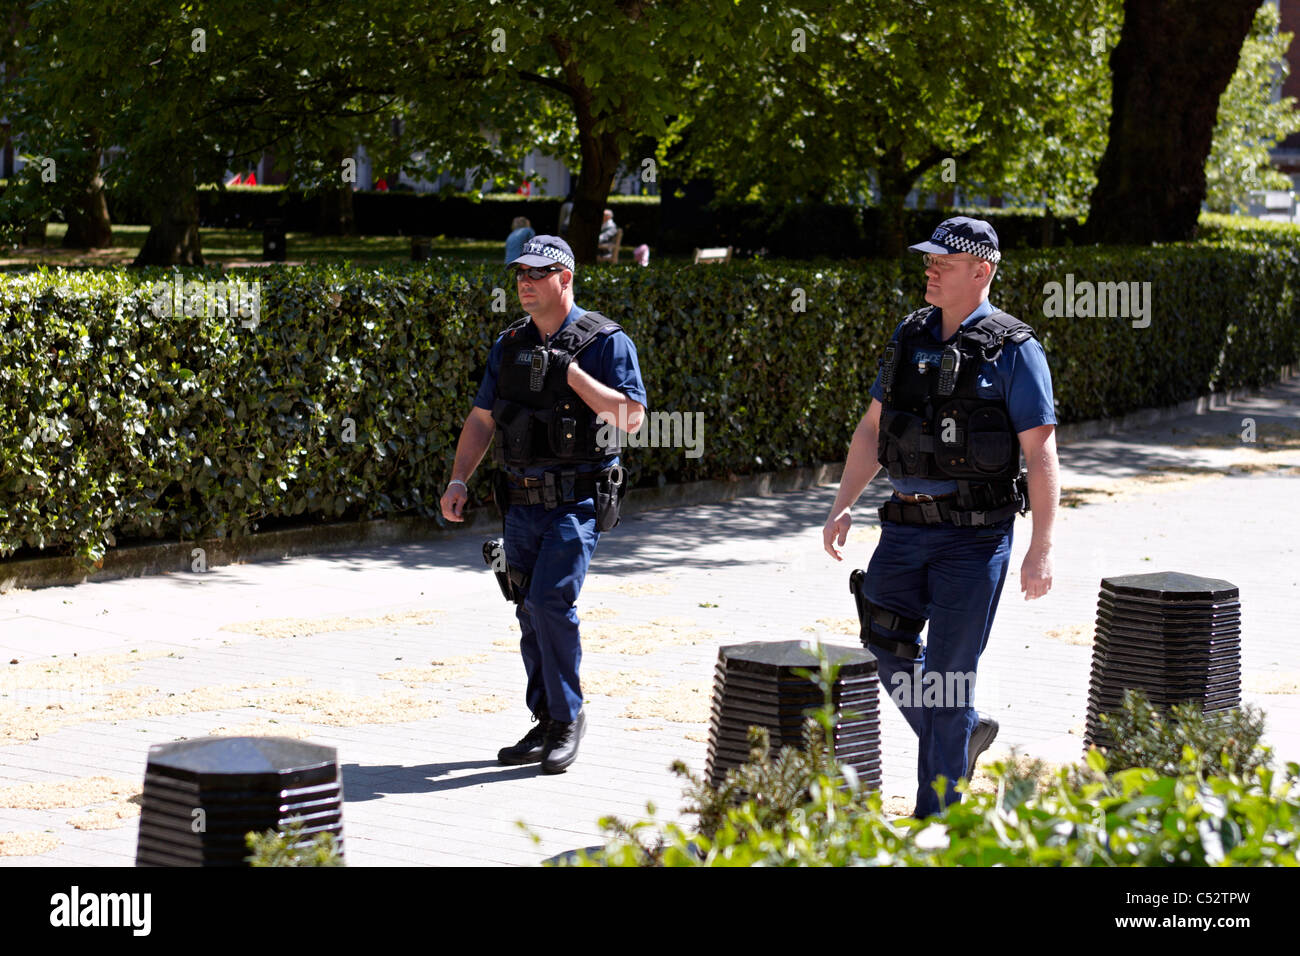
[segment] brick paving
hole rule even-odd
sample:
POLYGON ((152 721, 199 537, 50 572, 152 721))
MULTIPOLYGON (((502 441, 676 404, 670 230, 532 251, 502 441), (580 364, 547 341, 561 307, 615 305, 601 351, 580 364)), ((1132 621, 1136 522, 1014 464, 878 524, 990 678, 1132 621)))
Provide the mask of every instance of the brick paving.
MULTIPOLYGON (((639 683, 616 696, 588 693, 589 730, 576 764, 563 776, 495 765, 495 751, 529 728, 513 617, 480 557, 481 535, 467 534, 446 540, 0 595, 0 653, 5 661, 66 663, 134 653, 109 685, 88 673, 42 689, 0 670, 0 717, 31 705, 67 722, 26 741, 0 739, 0 787, 106 776, 140 783, 149 745, 271 719, 338 749, 345 787, 344 831, 349 865, 530 865, 564 851, 601 843, 600 816, 639 817, 653 801, 661 819, 680 819, 682 782, 668 771, 675 758, 700 772, 705 764, 707 692, 719 644, 812 638, 857 645, 844 623, 855 616, 846 576, 869 559, 884 485, 873 485, 860 505, 848 560, 839 566, 821 551, 821 527, 836 491, 832 485, 775 496, 633 514, 602 539, 579 608, 587 614, 583 675, 620 671, 639 683), (397 691, 437 704, 438 714, 401 722, 401 712, 374 715, 381 723, 330 722, 271 708, 265 697, 290 691, 333 691, 354 708, 397 691), (360 618, 441 611, 431 622, 365 623, 309 636, 273 637, 222 628, 275 618, 360 618), (78 708, 132 688, 156 688, 154 715, 75 716, 78 708), (452 679, 412 686, 379 675, 436 661, 459 667, 452 679), (165 701, 200 688, 226 688, 191 711, 165 701), (643 645, 609 646, 595 635, 643 645)), ((1028 518, 1019 521, 1010 574, 980 674, 977 703, 1003 724, 993 754, 1011 747, 1057 762, 1079 758, 1092 649, 1046 635, 1075 625, 1090 634, 1100 577, 1168 569, 1228 579, 1241 590, 1244 698, 1268 711, 1268 738, 1280 760, 1300 760, 1300 693, 1260 693, 1268 682, 1300 681, 1294 608, 1300 600, 1300 512, 1294 504, 1300 448, 1276 451, 1238 441, 1244 417, 1300 435, 1300 382, 1294 381, 1207 415, 1181 417, 1155 428, 1070 443, 1061 452, 1065 489, 1119 487, 1124 493, 1061 509, 1056 533, 1055 587, 1045 600, 1023 601, 1017 574, 1029 537, 1028 518), (1178 478, 1166 483, 1140 481, 1153 470, 1178 478)), ((58 846, 38 855, 0 857, 0 866, 114 866, 134 863, 136 821, 108 829, 77 829, 68 822, 89 808, 19 809, 0 807, 0 830, 57 836, 58 846)), ((884 791, 908 797, 914 792, 915 743, 892 704, 882 700, 884 791)))

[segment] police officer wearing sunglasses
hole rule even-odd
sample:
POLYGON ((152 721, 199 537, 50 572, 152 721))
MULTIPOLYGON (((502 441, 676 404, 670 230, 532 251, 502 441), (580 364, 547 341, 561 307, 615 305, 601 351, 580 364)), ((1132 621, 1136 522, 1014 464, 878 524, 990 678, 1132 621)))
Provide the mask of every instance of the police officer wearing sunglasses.
POLYGON ((506 596, 515 602, 522 634, 520 644, 527 678, 526 703, 537 724, 516 744, 499 750, 498 762, 508 765, 540 763, 543 773, 563 773, 575 760, 586 723, 579 677, 581 650, 576 602, 600 534, 615 526, 626 479, 602 422, 625 423, 635 432, 645 412, 646 398, 634 344, 616 322, 574 304, 574 256, 568 244, 556 236, 534 236, 511 263, 519 301, 528 314, 500 333, 489 354, 486 372, 458 442, 451 480, 440 504, 445 519, 462 522, 468 481, 495 437, 496 501, 505 515, 503 549, 484 548, 506 596))
POLYGON ((895 494, 880 510, 881 538, 867 569, 850 576, 866 645, 878 659, 882 691, 890 695, 919 739, 917 817, 923 818, 958 800, 955 781, 973 774, 976 759, 997 735, 997 721, 973 708, 974 674, 987 641, 1009 565, 1015 515, 1032 507, 1032 536, 1020 572, 1020 587, 1027 600, 1045 595, 1052 585, 1052 532, 1059 490, 1052 383, 1044 354, 1031 327, 989 303, 989 286, 1001 257, 996 231, 985 221, 958 216, 941 223, 928 241, 909 247, 925 257, 928 306, 904 318, 884 351, 869 407, 852 437, 838 494, 824 529, 824 549, 838 561, 852 523, 851 506, 883 465, 895 494), (933 785, 940 775, 949 782, 941 804, 933 785), (922 645, 919 633, 928 620, 927 641, 922 645))

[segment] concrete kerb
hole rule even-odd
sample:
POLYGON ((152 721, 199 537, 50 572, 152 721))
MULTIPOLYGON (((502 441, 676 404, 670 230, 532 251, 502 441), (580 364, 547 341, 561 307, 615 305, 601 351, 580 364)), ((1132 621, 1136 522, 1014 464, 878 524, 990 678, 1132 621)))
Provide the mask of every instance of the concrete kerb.
MULTIPOLYGON (((1066 444, 1111 434, 1137 430, 1189 415, 1203 415, 1226 409, 1228 403, 1261 394, 1262 388, 1241 388, 1215 393, 1210 393, 1170 406, 1143 409, 1116 417, 1091 420, 1059 426, 1056 431, 1057 444, 1066 444)), ((1272 385, 1285 384, 1300 374, 1300 366, 1282 366, 1279 379, 1272 385)))
MULTIPOLYGON (((19 588, 62 586, 192 569, 193 549, 202 548, 207 567, 270 560, 370 546, 436 540, 467 532, 484 535, 500 528, 500 518, 494 507, 468 511, 465 523, 453 526, 436 517, 412 517, 263 532, 239 539, 220 538, 126 547, 109 551, 99 565, 88 571, 71 557, 40 558, 0 563, 0 593, 19 588)), ((630 490, 623 506, 625 515, 685 505, 718 503, 745 497, 763 497, 838 482, 844 465, 840 462, 744 476, 630 490)), ((1110 434, 1135 430, 1189 415, 1205 415, 1222 409, 1229 402, 1260 394, 1261 388, 1244 388, 1209 394, 1171 406, 1143 409, 1120 416, 1058 426, 1057 441, 1062 445, 1110 434)), ((1278 384, 1283 384, 1300 375, 1300 366, 1283 366, 1278 384)))

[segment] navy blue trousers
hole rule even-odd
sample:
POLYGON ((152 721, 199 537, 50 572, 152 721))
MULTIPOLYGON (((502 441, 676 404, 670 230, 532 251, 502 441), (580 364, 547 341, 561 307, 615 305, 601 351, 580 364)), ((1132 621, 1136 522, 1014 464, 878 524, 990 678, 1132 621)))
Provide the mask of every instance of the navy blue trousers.
MULTIPOLYGON (((878 658, 882 694, 890 696, 917 735, 919 743, 916 818, 932 815, 960 798, 954 790, 957 780, 969 774, 966 758, 970 735, 978 720, 973 704, 975 673, 988 638, 1009 564, 1014 522, 1014 517, 986 529, 883 523, 881 537, 867 570, 865 594, 872 602, 905 617, 928 619, 929 627, 923 653, 915 662, 875 646, 869 648, 878 658), (948 780, 942 803, 933 786, 939 775, 948 780)), ((918 635, 899 630, 879 630, 898 640, 916 640, 918 635)))
POLYGON ((520 646, 527 676, 526 702, 531 712, 565 722, 575 720, 583 701, 579 678, 581 650, 576 602, 599 538, 594 502, 591 498, 547 511, 543 505, 512 505, 506 514, 504 539, 506 558, 511 566, 532 573, 528 595, 516 612, 522 631, 520 646))

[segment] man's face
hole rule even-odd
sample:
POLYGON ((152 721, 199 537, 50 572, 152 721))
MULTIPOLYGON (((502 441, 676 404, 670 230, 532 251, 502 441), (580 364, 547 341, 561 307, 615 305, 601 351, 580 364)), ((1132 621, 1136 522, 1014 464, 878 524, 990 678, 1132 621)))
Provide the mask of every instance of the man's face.
POLYGON ((541 267, 553 269, 540 278, 531 278, 526 268, 515 267, 516 287, 521 306, 531 315, 549 312, 560 302, 564 289, 571 280, 572 274, 567 269, 551 267, 541 267))
POLYGON ((962 303, 978 297, 988 271, 987 263, 971 255, 955 253, 947 255, 926 254, 924 258, 927 278, 926 301, 942 309, 962 303))

